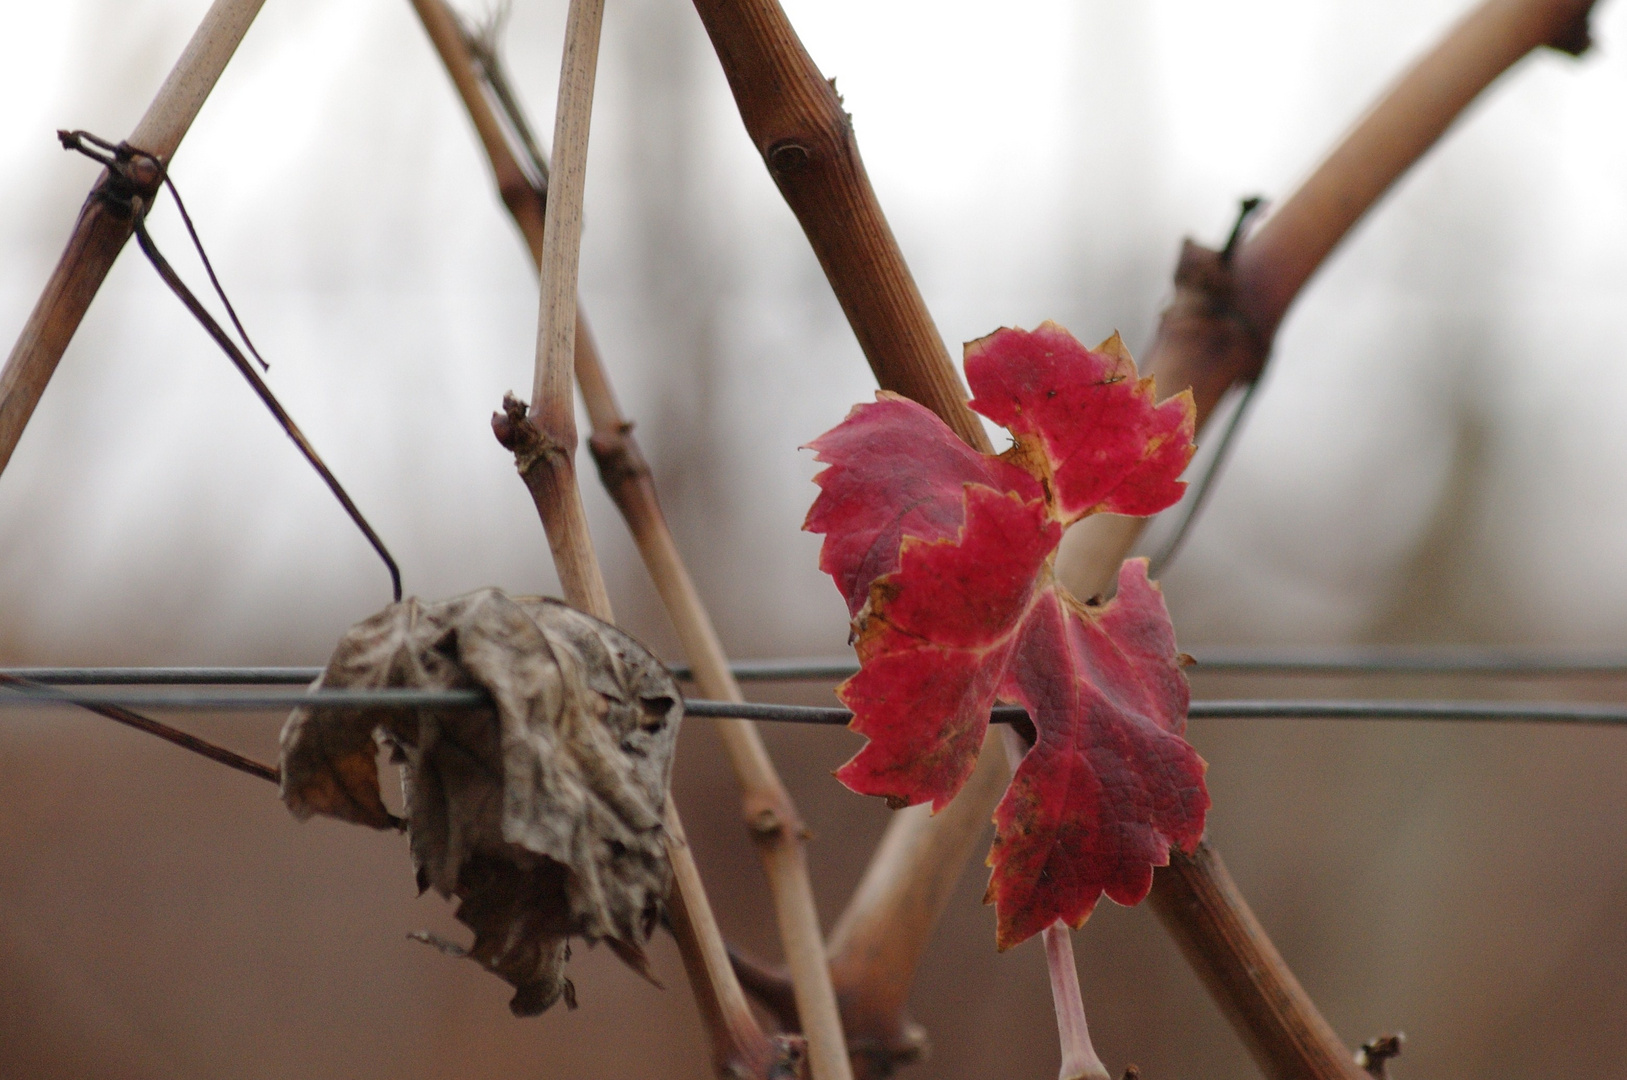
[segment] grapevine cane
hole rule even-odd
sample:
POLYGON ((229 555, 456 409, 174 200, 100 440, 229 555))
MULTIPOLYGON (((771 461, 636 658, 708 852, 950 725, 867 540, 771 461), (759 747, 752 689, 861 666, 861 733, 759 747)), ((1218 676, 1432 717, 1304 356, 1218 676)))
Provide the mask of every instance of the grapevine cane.
MULTIPOLYGON (((588 529, 573 466, 576 437, 571 367, 576 337, 576 292, 587 146, 604 0, 572 0, 569 11, 556 119, 554 188, 544 218, 536 366, 531 409, 510 397, 492 422, 499 441, 515 453, 516 464, 541 516, 568 603, 609 622, 614 617, 588 529)), ((732 971, 676 809, 669 796, 666 806, 667 849, 675 877, 669 911, 686 969, 713 1041, 719 1073, 739 1072, 763 1078, 795 1072, 801 1049, 785 1040, 768 1040, 757 1026, 732 971)))
MULTIPOLYGON (((742 787, 746 823, 762 856, 773 894, 798 1005, 801 1030, 807 1038, 811 1073, 818 1080, 844 1080, 851 1073, 808 874, 805 850, 806 830, 752 723, 726 719, 718 727, 742 787)), ((703 694, 713 698, 744 701, 703 603, 682 560, 658 501, 650 472, 631 433, 632 424, 622 415, 578 305, 574 356, 576 377, 594 430, 589 444, 607 489, 625 517, 678 632, 703 694)), ((539 266, 543 248, 545 202, 520 166, 485 95, 454 16, 441 0, 412 0, 463 101, 489 159, 500 194, 539 266)))

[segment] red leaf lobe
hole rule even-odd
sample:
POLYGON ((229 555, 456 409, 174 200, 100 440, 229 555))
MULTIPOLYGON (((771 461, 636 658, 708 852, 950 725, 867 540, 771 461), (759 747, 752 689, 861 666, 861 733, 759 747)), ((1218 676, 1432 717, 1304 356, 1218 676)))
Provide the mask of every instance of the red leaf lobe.
POLYGON ((1138 558, 1123 565, 1118 596, 1101 608, 1084 612, 1056 589, 1033 608, 998 697, 1024 706, 1033 718, 1038 739, 1024 759, 995 815, 997 835, 988 860, 993 872, 986 898, 998 906, 997 946, 1007 949, 1061 918, 1076 928, 1084 922, 1103 892, 1119 904, 1137 904, 1150 889, 1153 866, 1167 865, 1170 846, 1192 851, 1201 837, 1209 800, 1203 781, 1206 765, 1182 736, 1189 696, 1161 595, 1146 577, 1146 561, 1138 558))
POLYGON ((1055 323, 1048 322, 1031 332, 1003 328, 967 346, 965 363, 973 409, 1011 431, 1017 441, 1022 463, 1050 479, 1059 519, 1066 524, 1097 511, 1139 516, 1155 513, 1178 500, 1185 486, 1178 478, 1190 458, 1196 417, 1189 392, 1155 404, 1152 378, 1138 379, 1135 366, 1116 335, 1092 351, 1055 323))

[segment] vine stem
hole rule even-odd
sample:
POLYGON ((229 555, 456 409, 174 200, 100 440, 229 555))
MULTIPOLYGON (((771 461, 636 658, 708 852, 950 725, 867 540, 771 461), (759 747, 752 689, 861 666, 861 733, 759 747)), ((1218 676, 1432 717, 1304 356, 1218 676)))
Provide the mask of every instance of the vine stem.
MULTIPOLYGON (((604 0, 570 0, 555 123, 556 154, 552 196, 546 206, 540 266, 540 292, 535 371, 527 423, 537 437, 524 453, 516 449, 517 462, 542 516, 565 597, 578 608, 609 621, 610 603, 589 533, 573 464, 577 439, 574 411, 573 359, 576 334, 576 295, 588 140, 604 0)), ((512 419, 513 407, 504 403, 512 419)))
MULTIPOLYGON (((1548 46, 1575 55, 1589 47, 1588 19, 1596 0, 1486 0, 1471 10, 1392 84, 1286 199, 1269 208, 1257 225, 1243 234, 1230 257, 1187 240, 1182 248, 1175 273, 1176 296, 1163 313, 1156 336, 1142 363, 1163 391, 1191 387, 1201 428, 1231 385, 1258 379, 1267 361, 1277 328, 1305 285, 1359 220, 1447 131, 1459 115, 1497 78, 1532 51, 1548 46)), ((1119 565, 1142 533, 1146 520, 1099 515, 1079 523, 1065 539, 1059 569, 1067 585, 1081 596, 1110 587, 1119 565)))
POLYGON ((980 422, 965 405, 967 394, 883 213, 862 162, 850 120, 832 83, 824 78, 804 48, 777 0, 694 0, 696 8, 717 52, 746 128, 780 190, 797 217, 881 385, 931 408, 972 447, 990 453, 992 448, 980 422))
MULTIPOLYGON (((132 216, 98 197, 110 176, 104 171, 84 205, 64 251, 0 373, 0 474, 4 470, 61 358, 107 274, 135 228, 132 216)), ((265 0, 215 0, 127 142, 167 165, 265 0)), ((143 170, 145 181, 138 193, 148 205, 157 193, 162 173, 156 167, 143 170)))
MULTIPOLYGON (((976 450, 993 451, 980 422, 965 405, 967 394, 868 180, 850 121, 832 84, 822 76, 776 0, 693 0, 717 54, 748 133, 785 200, 796 215, 880 385, 928 406, 976 450)), ((911 982, 928 940, 1008 778, 997 742, 987 740, 976 771, 963 793, 935 818, 923 806, 896 813, 857 891, 829 937, 831 971, 858 1077, 885 1077, 923 1052, 926 1036, 904 1013, 911 982)))
POLYGON ((1445 132, 1482 91, 1527 54, 1544 45, 1576 56, 1590 46, 1588 18, 1596 0, 1489 0, 1476 6, 1444 36, 1437 46, 1418 60, 1276 211, 1269 213, 1243 244, 1234 261, 1241 302, 1261 337, 1269 340, 1302 287, 1359 219, 1445 132))
MULTIPOLYGON (((572 370, 577 343, 585 328, 578 326, 576 299, 586 158, 604 0, 572 0, 568 15, 555 124, 555 156, 551 193, 544 210, 539 262, 540 300, 532 410, 510 396, 493 419, 494 434, 515 454, 517 466, 540 514, 567 602, 599 618, 613 622, 613 612, 588 529, 574 467, 576 440, 572 370)), ((676 807, 669 795, 665 807, 666 844, 675 879, 669 905, 673 931, 713 1045, 715 1062, 721 1075, 780 1076, 797 1072, 802 1049, 785 1040, 771 1040, 762 1033, 735 977, 676 807)))
POLYGON ((1266 1076, 1281 1080, 1336 1078, 1340 1080, 1362 1080, 1365 1074, 1305 993, 1236 886, 1217 851, 1206 839, 1192 856, 1172 850, 1170 865, 1156 870, 1149 903, 1242 1038, 1266 1076))
MULTIPOLYGON (((724 719, 717 727, 742 789, 745 823, 765 863, 814 1080, 849 1080, 851 1070, 808 871, 805 848, 807 831, 765 748, 755 723, 724 719)), ((593 428, 589 444, 604 484, 626 520, 673 623, 703 695, 721 700, 744 701, 709 615, 680 554, 659 503, 652 475, 632 434, 632 424, 621 412, 578 300, 574 348, 575 375, 593 428)), ((465 106, 490 163, 499 192, 539 269, 543 260, 546 207, 543 196, 526 177, 484 92, 462 34, 444 0, 411 0, 465 106)), ((753 1019, 750 1030, 732 1030, 715 1045, 732 1060, 744 1057, 737 1044, 766 1042, 753 1019)))
MULTIPOLYGON (((767 752, 755 724, 741 719, 719 720, 717 728, 743 790, 743 811, 748 831, 759 850, 770 885, 802 1032, 807 1040, 811 1075, 817 1080, 849 1080, 853 1075, 836 995, 812 891, 805 849, 808 833, 767 752)), ((745 698, 731 673, 719 640, 661 514, 647 470, 627 432, 604 440, 596 434, 591 445, 609 489, 625 516, 671 616, 703 694, 736 703, 745 698)))

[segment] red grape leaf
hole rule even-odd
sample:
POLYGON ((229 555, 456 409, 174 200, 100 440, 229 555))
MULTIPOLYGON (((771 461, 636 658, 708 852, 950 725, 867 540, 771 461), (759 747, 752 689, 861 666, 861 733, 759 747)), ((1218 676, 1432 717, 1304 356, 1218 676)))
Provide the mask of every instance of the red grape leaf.
POLYGON ((884 392, 812 444, 825 468, 805 528, 825 535, 820 562, 847 598, 862 669, 837 690, 869 742, 836 776, 856 792, 883 796, 896 806, 930 801, 935 811, 947 804, 970 777, 996 700, 1026 706, 1039 736, 998 809, 988 899, 997 905, 1002 950, 1061 918, 1081 925, 1103 892, 1120 903, 1138 903, 1172 845, 1195 847, 1208 805, 1201 760, 1183 738, 1188 693, 1167 612, 1141 561, 1126 563, 1118 597, 1101 608, 1081 605, 1054 580, 1051 563, 1065 525, 1092 512, 1151 514, 1180 498, 1179 474, 1192 453, 1193 413, 1189 394, 1159 404, 1115 337, 1093 352, 1049 322, 1033 332, 1004 329, 967 347, 967 371, 976 409, 1011 429, 1017 445, 999 457, 974 452, 925 407, 884 392))

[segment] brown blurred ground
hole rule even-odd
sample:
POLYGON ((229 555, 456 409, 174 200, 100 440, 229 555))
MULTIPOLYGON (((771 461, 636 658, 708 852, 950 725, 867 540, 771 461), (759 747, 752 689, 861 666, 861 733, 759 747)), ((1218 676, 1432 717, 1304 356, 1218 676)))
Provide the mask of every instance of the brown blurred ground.
MULTIPOLYGON (((582 1008, 521 1022, 507 1015, 505 986, 477 969, 405 939, 421 926, 458 934, 442 901, 414 898, 402 839, 327 822, 294 824, 267 786, 96 719, 65 713, 11 720, 0 783, 0 1077, 706 1077, 705 1048, 670 940, 654 948, 663 992, 634 979, 602 950, 579 950, 573 965, 582 1008)), ((1398 1077, 1617 1075, 1627 1043, 1627 877, 1618 854, 1627 838, 1620 731, 1213 721, 1196 725, 1195 740, 1210 761, 1215 803, 1211 832, 1285 955, 1347 1042, 1401 1027, 1410 1037, 1398 1077)), ((997 956, 979 868, 969 870, 921 973, 913 1005, 933 1037, 933 1056, 910 1075, 941 1078, 1050 1075, 1057 1054, 1042 961, 1034 943, 997 956)), ((1150 914, 1105 904, 1078 938, 1082 973, 1097 1044, 1114 1069, 1134 1060, 1148 1077, 1248 1077, 1255 1071, 1150 914)), ((705 721, 689 722, 676 787, 721 919, 730 939, 764 956, 774 949, 763 880, 735 816, 732 785, 705 721)), ((818 835, 812 850, 821 909, 832 918, 851 887, 888 811, 839 788, 827 774, 855 745, 845 731, 772 730, 771 744, 818 835)), ((273 756, 276 719, 193 721, 197 728, 265 759, 273 756)), ((1251 691, 1241 680, 1209 678, 1209 692, 1251 691)), ((1599 687, 1564 688, 1594 698, 1599 687)))

